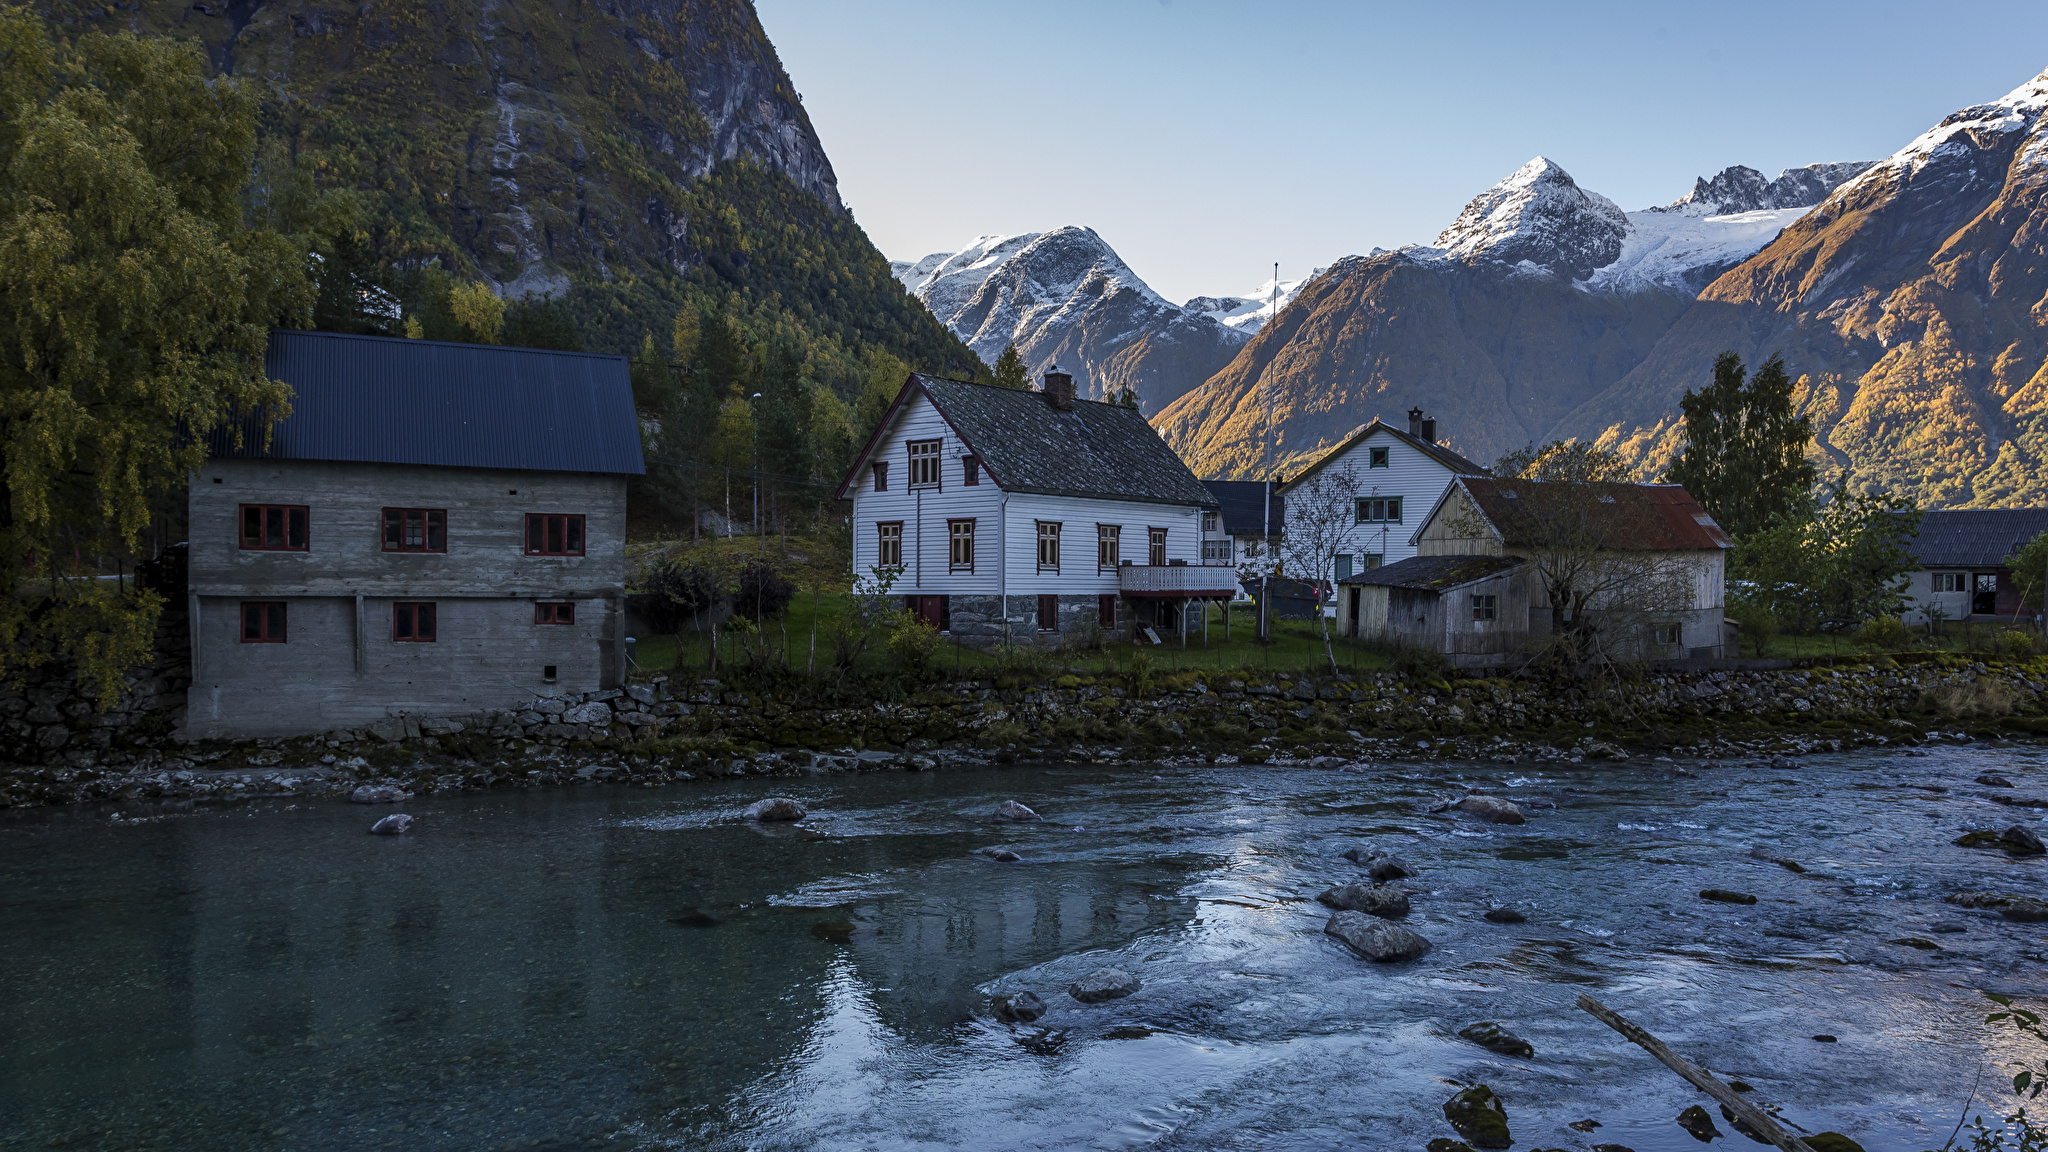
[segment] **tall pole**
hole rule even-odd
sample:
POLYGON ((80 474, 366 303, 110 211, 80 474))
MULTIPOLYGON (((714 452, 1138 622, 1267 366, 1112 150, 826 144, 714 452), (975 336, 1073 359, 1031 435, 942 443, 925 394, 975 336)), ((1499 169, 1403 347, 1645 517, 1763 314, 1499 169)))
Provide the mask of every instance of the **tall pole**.
POLYGON ((753 394, 750 400, 750 427, 752 431, 753 475, 753 524, 758 546, 761 540, 760 495, 761 477, 758 461, 758 408, 753 402, 762 398, 762 393, 757 392, 753 394))

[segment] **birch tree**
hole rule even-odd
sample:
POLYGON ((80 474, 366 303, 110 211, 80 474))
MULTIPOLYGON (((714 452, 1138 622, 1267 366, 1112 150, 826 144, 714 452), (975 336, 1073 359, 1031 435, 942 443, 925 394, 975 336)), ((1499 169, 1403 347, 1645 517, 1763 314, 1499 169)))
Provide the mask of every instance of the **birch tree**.
POLYGON ((1354 474, 1338 466, 1319 470, 1305 482, 1287 491, 1284 531, 1278 548, 1286 565, 1306 576, 1315 594, 1316 615, 1332 673, 1339 672, 1325 608, 1334 595, 1335 563, 1337 555, 1350 549, 1353 530, 1358 520, 1358 499, 1364 491, 1354 474))

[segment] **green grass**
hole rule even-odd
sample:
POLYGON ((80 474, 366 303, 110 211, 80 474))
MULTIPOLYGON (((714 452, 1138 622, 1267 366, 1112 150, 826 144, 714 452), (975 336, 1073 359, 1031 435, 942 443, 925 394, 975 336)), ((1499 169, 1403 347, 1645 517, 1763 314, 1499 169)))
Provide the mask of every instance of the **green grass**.
MULTIPOLYGON (((1276 621, 1272 644, 1253 642, 1253 611, 1242 604, 1231 610, 1231 637, 1226 641, 1221 607, 1210 605, 1207 644, 1198 628, 1182 646, 1177 633, 1160 644, 1115 640, 1092 652, 1062 647, 1049 655, 1058 666, 1084 676, 1125 670, 1140 652, 1149 658, 1156 673, 1168 675, 1183 671, 1235 669, 1281 672, 1328 669, 1321 637, 1314 621, 1276 621)), ((800 594, 783 619, 764 621, 770 650, 798 670, 808 666, 813 615, 811 596, 800 594)), ((1003 655, 949 642, 942 646, 933 666, 971 676, 1000 666, 1003 655)), ((677 636, 640 637, 635 646, 635 661, 642 674, 650 675, 675 670, 678 656, 677 636)), ((1388 651, 1338 639, 1334 645, 1339 666, 1347 671, 1374 671, 1391 666, 1388 651)), ((832 660, 831 635, 843 610, 836 598, 819 597, 816 668, 823 672, 832 660)), ((683 673, 696 678, 706 675, 710 634, 685 632, 680 638, 683 673)), ((720 656, 728 664, 744 658, 743 640, 721 629, 720 656)), ((875 651, 862 660, 862 668, 878 670, 889 664, 889 654, 875 651)))
MULTIPOLYGON (((1940 635, 1930 635, 1924 625, 1911 627, 1913 638, 1911 645, 1895 650, 1901 653, 1983 653, 1995 651, 1998 636, 2012 629, 2011 623, 1978 623, 1946 622, 1940 635)), ((1850 633, 1782 635, 1771 637, 1764 650, 1765 658, 1858 658, 1879 654, 1873 650, 1858 644, 1850 633)), ((1748 640, 1741 642, 1741 657, 1754 658, 1757 653, 1748 640)))

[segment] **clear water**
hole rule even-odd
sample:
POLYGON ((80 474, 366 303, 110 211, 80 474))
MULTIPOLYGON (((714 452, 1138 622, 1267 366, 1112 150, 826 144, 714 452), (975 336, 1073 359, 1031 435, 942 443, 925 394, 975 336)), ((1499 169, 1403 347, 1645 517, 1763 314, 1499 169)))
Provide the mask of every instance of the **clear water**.
POLYGON ((2000 1106, 2018 1048, 1984 1029, 1982 989, 2040 993, 2048 930, 1938 903, 1951 890, 2037 888, 2046 863, 1949 847, 1962 825, 2033 819, 1985 800, 1971 777, 2000 770, 2031 795, 2048 794, 2048 768, 2027 748, 1815 757, 1793 771, 1726 766, 1685 778, 1666 763, 1561 770, 1495 765, 1390 765, 1362 774, 1297 769, 1036 767, 639 790, 611 786, 410 800, 415 832, 399 839, 364 834, 382 810, 302 797, 194 807, 122 805, 141 824, 111 823, 107 808, 0 814, 0 1147, 237 1149, 1241 1149, 1412 1148, 1450 1133, 1438 1110, 1458 1082, 1486 1081, 1504 1098, 1519 1148, 1583 1148, 1602 1141, 1658 1152, 1696 1147, 1671 1119, 1701 1096, 1571 1005, 1588 991, 1722 1074, 1743 1078, 1808 1130, 1845 1130, 1873 1152, 1939 1147, 1981 1072, 1978 1099, 2000 1106), (1323 934, 1317 891, 1360 874, 1336 853, 1361 842, 1396 850, 1420 867, 1410 924, 1437 943, 1424 960, 1391 968, 1361 962, 1323 934), (1458 781, 1559 801, 1521 828, 1419 813, 1420 801, 1458 781), (1065 996, 1067 981, 1105 963, 1140 975, 1138 994, 1090 1008, 1065 996), (1454 1035, 1476 1020, 1496 1020, 1535 1043, 1535 1059, 1501 1058, 1454 1035), (1035 1027, 993 1023, 988 994, 1032 988, 1053 1007, 1035 1027), (802 827, 750 825, 740 811, 767 794, 797 794, 815 813, 802 827), (1050 818, 1041 826, 999 826, 984 816, 1000 799, 1020 799, 1050 818), (1709 885, 1759 894, 1753 908, 1699 901, 1709 885), (1492 925, 1479 915, 1495 903, 1524 908, 1528 924, 1492 925), (1803 876, 1748 855, 1759 844, 1803 862, 1803 876), (973 853, 1010 845, 1028 862, 1001 866, 973 853), (1886 943, 1909 935, 1940 941, 1939 953, 1886 943))

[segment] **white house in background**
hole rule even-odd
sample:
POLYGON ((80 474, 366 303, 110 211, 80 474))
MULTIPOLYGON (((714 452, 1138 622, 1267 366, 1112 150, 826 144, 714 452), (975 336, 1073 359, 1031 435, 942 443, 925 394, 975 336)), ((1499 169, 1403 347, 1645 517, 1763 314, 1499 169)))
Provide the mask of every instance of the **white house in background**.
POLYGON ((1204 513, 1216 507, 1211 495, 1134 408, 1074 399, 1072 376, 1053 368, 1037 392, 912 374, 857 458, 838 493, 853 502, 853 568, 856 578, 889 571, 906 607, 963 643, 1059 643, 1065 636, 1094 628, 1182 628, 1189 600, 1227 599, 1235 592, 1235 574, 1225 561, 1204 560, 1204 513))
POLYGON ((1329 468, 1347 471, 1356 483, 1358 495, 1349 550, 1336 554, 1334 573, 1289 573, 1303 578, 1343 579, 1351 574, 1404 560, 1417 554, 1412 538, 1421 521, 1459 476, 1489 476, 1487 469, 1436 442, 1436 421, 1417 407, 1409 412, 1409 429, 1404 432, 1376 418, 1276 490, 1281 501, 1329 468))
POLYGON ((1930 606, 1938 606, 1942 620, 1955 621, 2030 618, 2033 610, 2022 607, 2012 572, 2006 566, 2007 559, 2048 528, 2048 508, 1985 510, 1940 510, 1923 513, 1917 538, 1907 542, 1920 567, 1907 574, 1906 592, 1908 603, 1901 619, 1911 623, 1928 622, 1930 606))

